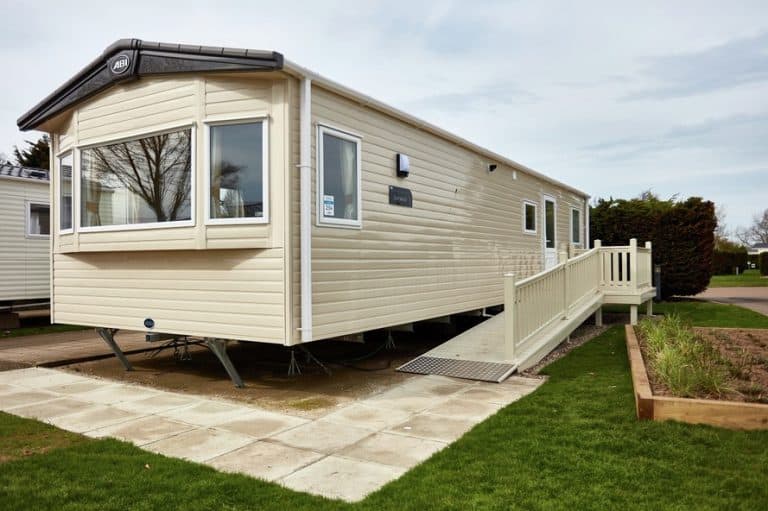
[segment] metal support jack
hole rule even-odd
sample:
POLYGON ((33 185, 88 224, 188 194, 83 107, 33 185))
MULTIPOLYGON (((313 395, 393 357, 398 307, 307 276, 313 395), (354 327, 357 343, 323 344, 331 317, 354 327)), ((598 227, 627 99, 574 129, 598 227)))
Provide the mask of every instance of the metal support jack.
POLYGON ((243 388, 244 384, 239 374, 228 356, 226 349, 226 341, 219 339, 209 339, 205 339, 205 344, 208 349, 215 354, 222 364, 236 387, 243 388))
POLYGON ((287 373, 289 377, 290 376, 301 375, 301 371, 296 359, 295 353, 295 349, 291 348, 290 351, 290 359, 287 373))
POLYGON ((105 341, 115 354, 124 367, 126 371, 133 371, 133 367, 114 339, 114 334, 119 330, 117 329, 97 328, 96 331, 104 341, 105 341))
POLYGON ((304 352, 306 357, 308 361, 312 361, 316 363, 328 376, 332 375, 331 371, 318 359, 303 345, 299 345, 299 348, 304 352))
POLYGON ((396 349, 396 346, 391 330, 387 330, 387 338, 384 347, 385 350, 391 351, 396 349))

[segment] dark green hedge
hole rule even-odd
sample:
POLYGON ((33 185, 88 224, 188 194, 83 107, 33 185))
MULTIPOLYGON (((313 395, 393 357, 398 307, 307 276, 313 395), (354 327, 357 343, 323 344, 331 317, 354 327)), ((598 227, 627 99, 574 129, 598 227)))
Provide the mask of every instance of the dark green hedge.
POLYGON ((723 251, 715 250, 713 254, 713 273, 716 275, 727 275, 735 273, 735 268, 738 267, 738 272, 743 273, 748 267, 748 256, 746 251, 723 251))
POLYGON ((763 252, 765 253, 759 254, 758 258, 759 262, 760 274, 763 276, 768 276, 768 253, 763 252))
POLYGON ((599 200, 590 213, 590 230, 592 239, 601 239, 604 245, 627 245, 630 238, 636 238, 640 245, 649 239, 653 245, 653 263, 662 265, 662 298, 677 295, 687 296, 696 294, 706 289, 712 274, 712 260, 714 248, 714 230, 717 224, 714 204, 697 197, 678 202, 672 200, 661 201, 651 195, 640 199, 625 200, 621 199, 599 200))

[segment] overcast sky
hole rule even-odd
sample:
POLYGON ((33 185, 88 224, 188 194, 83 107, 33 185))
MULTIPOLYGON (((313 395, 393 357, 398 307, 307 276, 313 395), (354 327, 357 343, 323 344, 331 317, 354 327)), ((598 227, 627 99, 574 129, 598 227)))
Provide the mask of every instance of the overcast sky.
POLYGON ((649 188, 663 197, 699 195, 725 206, 728 226, 747 225, 752 215, 768 207, 768 3, 761 1, 620 2, 476 1, 446 2, 392 1, 196 1, 66 2, 21 2, 4 0, 0 8, 4 21, 0 37, 0 151, 10 155, 13 146, 37 135, 18 132, 15 119, 88 63, 115 39, 133 37, 149 40, 276 50, 303 66, 402 109, 598 197, 632 197, 649 188))

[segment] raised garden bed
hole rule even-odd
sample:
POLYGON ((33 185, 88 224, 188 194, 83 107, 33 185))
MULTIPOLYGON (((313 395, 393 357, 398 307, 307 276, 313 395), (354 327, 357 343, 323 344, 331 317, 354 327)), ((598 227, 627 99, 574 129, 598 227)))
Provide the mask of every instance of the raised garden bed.
MULTIPOLYGON (((626 340, 634 388, 637 415, 639 419, 652 420, 675 420, 683 422, 703 424, 738 429, 768 429, 768 404, 749 402, 745 399, 762 399, 762 394, 755 387, 752 392, 739 392, 737 387, 731 392, 721 392, 721 398, 694 398, 660 394, 671 394, 668 390, 664 390, 657 382, 651 383, 639 340, 632 325, 626 325, 626 340), (653 386, 658 390, 655 394, 653 386)), ((723 341, 724 337, 718 331, 726 332, 734 329, 708 329, 701 329, 704 335, 712 336, 716 341, 723 341)), ((754 354, 752 359, 758 364, 764 363, 764 359, 754 354)), ((720 352, 726 356, 729 350, 723 348, 720 352)), ((744 336, 739 334, 735 339, 743 340, 744 336)), ((740 349, 738 353, 743 356, 744 350, 740 349)), ((723 347, 713 343, 717 349, 723 347)), ((742 332, 746 329, 738 329, 742 332)))

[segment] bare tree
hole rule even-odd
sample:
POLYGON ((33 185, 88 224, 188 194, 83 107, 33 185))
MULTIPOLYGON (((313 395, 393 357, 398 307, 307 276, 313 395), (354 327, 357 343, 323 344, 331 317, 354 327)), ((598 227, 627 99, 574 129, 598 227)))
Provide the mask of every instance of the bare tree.
POLYGON ((191 170, 191 134, 189 130, 163 134, 132 141, 123 142, 93 149, 89 151, 93 156, 99 183, 108 182, 110 177, 117 179, 121 185, 143 199, 154 212, 159 222, 177 220, 184 207, 189 203, 191 170))
POLYGON ((721 204, 716 206, 716 213, 717 226, 714 231, 715 237, 715 244, 716 248, 728 241, 729 233, 727 228, 726 219, 726 210, 724 205, 721 204))
POLYGON ((768 209, 765 209, 762 214, 755 214, 753 217, 752 225, 746 228, 737 229, 736 236, 740 241, 746 245, 751 245, 759 243, 768 243, 768 209))

